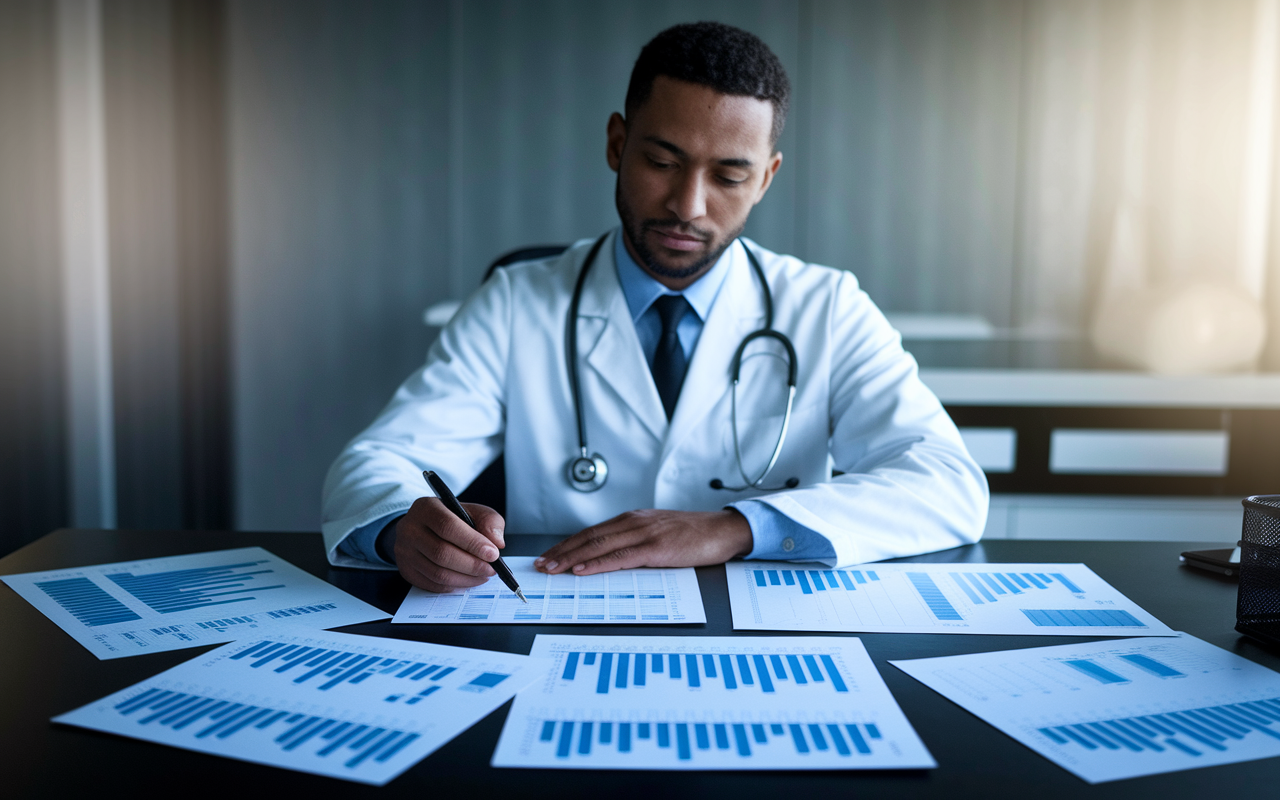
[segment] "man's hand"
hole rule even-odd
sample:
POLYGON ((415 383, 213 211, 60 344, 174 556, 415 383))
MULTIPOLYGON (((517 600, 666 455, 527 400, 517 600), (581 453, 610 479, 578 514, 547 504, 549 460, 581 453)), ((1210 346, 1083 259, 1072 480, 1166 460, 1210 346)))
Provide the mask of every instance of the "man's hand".
POLYGON ((535 561, 535 567, 545 573, 587 575, 634 567, 679 567, 717 564, 750 552, 754 544, 748 520, 735 510, 727 509, 719 512, 688 512, 664 510, 639 510, 625 513, 603 523, 587 528, 552 547, 535 561))
POLYGON ((479 585, 495 574, 489 564, 498 558, 500 549, 505 547, 504 535, 505 521, 496 511, 483 505, 463 504, 480 531, 475 530, 449 511, 437 497, 423 497, 414 502, 408 513, 395 524, 393 549, 396 564, 402 576, 413 585, 431 592, 445 593, 479 585))

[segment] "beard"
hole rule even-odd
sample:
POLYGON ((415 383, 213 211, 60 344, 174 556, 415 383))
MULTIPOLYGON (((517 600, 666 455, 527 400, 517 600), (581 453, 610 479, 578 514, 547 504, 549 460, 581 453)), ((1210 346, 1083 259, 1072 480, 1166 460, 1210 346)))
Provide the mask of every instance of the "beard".
POLYGON ((624 233, 641 263, 642 267, 652 274, 670 279, 681 280, 694 276, 713 265, 740 234, 745 226, 745 222, 720 241, 713 243, 706 255, 688 266, 680 268, 668 267, 659 262, 656 255, 648 245, 643 235, 646 229, 666 229, 697 236, 709 241, 710 237, 705 231, 685 224, 674 218, 640 220, 628 204, 620 188, 620 178, 615 181, 615 202, 624 233))

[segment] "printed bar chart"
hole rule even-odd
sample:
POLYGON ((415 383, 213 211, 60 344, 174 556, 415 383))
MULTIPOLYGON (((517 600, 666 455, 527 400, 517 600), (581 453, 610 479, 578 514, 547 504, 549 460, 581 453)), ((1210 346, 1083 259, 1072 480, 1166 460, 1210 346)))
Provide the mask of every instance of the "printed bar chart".
POLYGON ((167 614, 211 606, 252 601, 263 592, 286 588, 281 582, 270 585, 275 571, 269 567, 266 559, 222 566, 135 575, 130 572, 108 573, 104 576, 158 613, 167 614))
POLYGON ((282 623, 311 628, 335 627, 386 618, 386 614, 262 549, 255 547, 0 577, 5 583, 99 658, 105 659, 221 643, 280 627, 282 623))
POLYGON ((1170 636, 1173 632, 1081 564, 994 564, 887 563, 852 569, 811 569, 780 562, 729 562, 726 568, 735 630, 760 630, 965 633, 988 634, 1170 636))
POLYGON ((691 762, 712 749, 746 759, 764 754, 769 748, 782 750, 782 757, 801 756, 816 752, 833 752, 841 758, 850 758, 852 767, 859 756, 870 756, 883 739, 876 724, 796 723, 666 723, 598 722, 548 719, 540 722, 538 741, 554 749, 556 759, 567 759, 572 755, 589 756, 603 747, 622 756, 634 753, 637 760, 659 758, 673 755, 678 762, 691 762))
POLYGON ((439 595, 416 588, 411 589, 392 621, 398 624, 593 624, 668 624, 706 621, 695 572, 692 568, 674 569, 632 569, 591 576, 547 575, 533 569, 534 557, 510 557, 504 559, 519 583, 528 603, 524 603, 495 576, 483 585, 459 592, 439 595))
POLYGON ((42 591, 86 626, 93 627, 142 619, 139 615, 117 600, 87 578, 80 577, 67 579, 35 582, 33 586, 42 591))
POLYGON ((891 663, 1027 746, 1089 782, 1094 783, 1280 755, 1280 674, 1182 633, 1179 637, 1122 640, 896 662, 891 663))
POLYGON ((601 769, 837 769, 932 766, 932 760, 898 708, 858 640, 845 638, 583 637, 539 635, 531 653, 554 664, 545 679, 517 696, 493 759, 494 766, 601 769))
POLYGON ((596 694, 607 694, 612 690, 652 688, 660 692, 662 679, 684 683, 690 689, 716 685, 726 690, 755 689, 766 694, 775 694, 780 682, 793 681, 799 686, 829 687, 828 691, 843 693, 850 691, 831 654, 785 654, 739 653, 735 654, 638 652, 634 653, 603 653, 571 651, 565 656, 560 678, 566 682, 581 680, 594 683, 596 694))
POLYGON ((381 785, 442 745, 545 673, 548 664, 525 656, 342 634, 320 633, 313 636, 279 636, 230 644, 109 697, 59 717, 55 721, 214 754, 360 782, 381 785))

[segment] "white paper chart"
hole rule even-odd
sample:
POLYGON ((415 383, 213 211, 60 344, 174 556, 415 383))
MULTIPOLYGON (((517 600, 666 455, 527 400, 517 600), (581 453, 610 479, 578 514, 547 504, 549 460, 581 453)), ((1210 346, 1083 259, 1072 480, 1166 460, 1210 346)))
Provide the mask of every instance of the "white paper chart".
POLYGON ((323 629, 387 618, 386 614, 257 546, 212 552, 33 573, 0 576, 2 580, 100 659, 106 659, 220 643, 259 634, 262 630, 283 624, 323 629))
POLYGON ((1280 674, 1185 634, 1175 638, 1122 640, 905 661, 891 663, 1020 742, 1091 783, 1280 756, 1280 674))
POLYGON ((1000 564, 874 563, 846 570, 783 562, 729 562, 726 566, 734 629, 743 630, 960 633, 1021 635, 1168 636, 1174 632, 1081 564, 1000 564))
POLYGON ((691 568, 665 569, 631 569, 583 577, 570 574, 546 575, 533 568, 534 557, 504 558, 529 602, 524 604, 495 576, 486 583, 460 592, 438 594, 412 588, 393 618, 393 623, 470 624, 649 624, 704 623, 706 619, 695 571, 691 568))
POLYGON ((517 695, 491 763, 499 767, 696 770, 926 768, 937 766, 889 692, 858 639, 806 637, 617 637, 538 635, 531 654, 553 660, 549 674, 517 695))
POLYGON ((490 713, 526 685, 542 677, 548 664, 526 656, 347 634, 303 631, 234 643, 187 662, 104 699, 58 717, 54 721, 227 757, 381 786, 490 713))

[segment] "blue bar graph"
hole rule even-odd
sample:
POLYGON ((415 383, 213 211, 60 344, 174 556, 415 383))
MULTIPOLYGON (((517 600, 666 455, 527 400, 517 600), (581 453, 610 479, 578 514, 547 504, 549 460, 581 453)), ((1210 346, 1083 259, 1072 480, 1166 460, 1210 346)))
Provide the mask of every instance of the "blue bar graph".
MULTIPOLYGON (((661 680, 666 665, 666 680, 685 682, 689 688, 720 688, 731 690, 750 687, 771 694, 777 691, 776 681, 794 680, 797 685, 828 684, 837 692, 849 692, 848 686, 834 658, 829 654, 724 654, 694 653, 676 654, 588 653, 573 651, 565 654, 559 680, 570 683, 581 679, 594 683, 595 693, 643 690, 661 680), (599 665, 595 676, 589 676, 589 667, 599 665)), ((330 681, 336 685, 353 674, 367 676, 377 665, 323 661, 316 662, 309 653, 288 654, 284 651, 262 650, 238 654, 244 658, 253 657, 271 661, 283 655, 285 660, 297 658, 296 663, 318 663, 317 672, 332 676, 330 681)), ((298 683, 312 677, 312 672, 300 676, 298 683)), ((500 680, 503 676, 492 678, 480 677, 476 681, 500 680)))
POLYGON ((139 725, 156 725, 190 733, 194 739, 229 739, 233 737, 252 737, 260 740, 264 746, 273 745, 286 752, 296 751, 306 745, 319 758, 333 757, 348 769, 355 769, 365 762, 385 763, 418 738, 419 734, 403 730, 369 726, 318 716, 311 716, 265 707, 229 702, 201 696, 151 688, 113 707, 122 716, 134 718, 139 725))
POLYGON ((553 751, 556 758, 566 760, 574 758, 589 760, 606 747, 615 747, 619 754, 631 754, 639 746, 669 750, 677 761, 695 761, 701 753, 723 752, 744 759, 753 758, 765 748, 783 746, 802 754, 834 750, 841 757, 867 756, 873 752, 871 742, 883 741, 876 724, 778 724, 694 722, 656 723, 656 740, 651 734, 651 723, 616 722, 617 736, 613 736, 614 723, 595 723, 589 721, 546 719, 534 723, 539 744, 553 751), (600 732, 595 734, 597 724, 600 732))
POLYGON ((1069 626, 1096 627, 1147 627, 1126 610, 1101 610, 1087 609, 1081 610, 1063 609, 1059 610, 1047 609, 1021 609, 1022 613, 1038 627, 1069 626))
POLYGON ((268 579, 257 577, 273 574, 274 570, 268 568, 252 569, 268 562, 261 560, 223 566, 198 568, 138 575, 126 572, 104 576, 158 613, 167 614, 199 608, 254 600, 258 593, 283 588, 285 584, 265 585, 268 579))
POLYGON ((1163 678, 1180 677, 1185 674, 1149 656, 1142 654, 1126 654, 1118 657, 1155 676, 1163 678))
POLYGON ((1110 684, 1129 683, 1129 679, 1115 673, 1088 659, 1069 659, 1061 662, 1103 684, 1110 684))
POLYGON ((1089 723, 1041 727, 1038 731, 1056 745, 1094 751, 1100 749, 1116 751, 1126 750, 1132 753, 1159 753, 1171 749, 1187 755, 1200 756, 1207 751, 1227 752, 1236 743, 1258 734, 1280 740, 1280 697, 1260 700, 1140 716, 1101 720, 1089 723))
MULTIPOLYGON (((346 651, 286 644, 263 639, 229 657, 229 661, 243 663, 248 669, 269 669, 272 673, 285 675, 295 685, 308 685, 320 691, 330 691, 345 683, 359 684, 376 677, 387 678, 399 684, 387 698, 391 702, 401 701, 412 706, 439 689, 438 682, 457 671, 456 667, 353 653, 346 651), (409 687, 422 687, 422 681, 435 687, 424 692, 409 687)), ((482 672, 456 688, 471 692, 485 692, 499 684, 510 675, 496 672, 482 672)))
MULTIPOLYGON (((1046 590, 1054 580, 1042 575, 1038 577, 1030 573, 998 572, 950 572, 949 576, 974 605, 997 602, 1002 596, 1009 597, 1026 594, 1032 590, 1046 590)), ((1060 584, 1072 592, 1082 593, 1082 591, 1062 575, 1054 574, 1060 584)))
POLYGON ((141 617, 86 577, 37 582, 35 585, 83 624, 92 627, 141 619, 141 617))
POLYGON ((959 621, 964 619, 954 608, 934 582, 931 576, 926 573, 910 572, 906 575, 935 617, 941 621, 959 621))
POLYGON ((1059 582, 1072 593, 1082 594, 1084 590, 1082 590, 1062 574, 1058 573, 1052 573, 1052 577, 1059 582))

